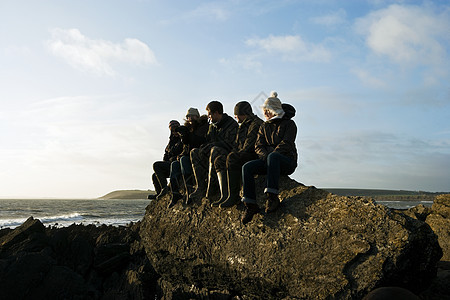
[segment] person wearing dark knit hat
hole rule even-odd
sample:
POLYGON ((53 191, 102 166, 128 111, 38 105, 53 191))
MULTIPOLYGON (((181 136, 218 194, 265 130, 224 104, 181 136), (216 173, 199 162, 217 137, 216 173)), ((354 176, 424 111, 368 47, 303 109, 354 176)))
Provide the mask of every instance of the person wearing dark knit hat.
POLYGON ((220 193, 221 196, 218 201, 212 203, 213 207, 229 208, 239 203, 240 198, 239 194, 241 187, 241 173, 242 165, 246 162, 257 158, 254 148, 255 148, 256 137, 260 126, 263 122, 258 116, 254 115, 250 103, 246 101, 239 101, 234 108, 234 115, 240 125, 237 132, 235 145, 229 154, 225 154, 218 156, 214 162, 214 165, 219 183, 220 193))
POLYGON ((196 189, 189 197, 192 201, 196 201, 206 196, 207 200, 213 202, 213 198, 217 197, 218 189, 216 171, 214 167, 216 158, 222 155, 226 155, 233 149, 239 124, 233 118, 224 112, 222 103, 216 100, 212 100, 206 107, 208 113, 208 117, 211 122, 206 137, 206 143, 199 147, 191 150, 190 155, 196 181, 196 189))
POLYGON ((183 146, 180 135, 175 130, 180 127, 180 123, 176 120, 172 120, 169 122, 169 126, 170 132, 169 141, 165 149, 164 155, 162 161, 157 161, 153 163, 153 168, 154 172, 152 176, 152 179, 156 194, 148 196, 148 199, 159 199, 168 193, 167 178, 169 178, 170 172, 170 166, 173 161, 177 160, 177 156, 182 152, 183 146))
POLYGON ((191 108, 193 107, 189 108, 186 114, 186 119, 194 117, 198 117, 199 119, 200 115, 200 114, 197 108, 191 108))
POLYGON ((183 145, 183 151, 179 156, 177 161, 173 161, 170 168, 170 178, 171 200, 168 206, 170 208, 174 206, 183 196, 180 192, 180 185, 184 185, 184 202, 186 205, 190 204, 189 198, 189 194, 193 192, 194 188, 194 176, 190 156, 190 151, 195 148, 199 147, 206 142, 206 135, 209 126, 208 121, 208 117, 205 115, 200 116, 198 109, 190 107, 187 112, 184 125, 177 128, 176 130, 180 135, 183 145))
POLYGON ((259 208, 256 201, 255 181, 254 176, 258 174, 266 175, 266 187, 264 191, 266 195, 266 201, 265 210, 267 214, 276 210, 281 203, 278 197, 279 191, 279 181, 280 175, 289 175, 293 173, 297 166, 297 151, 295 143, 297 132, 297 128, 295 122, 291 119, 295 114, 295 109, 290 105, 281 103, 276 92, 272 92, 270 97, 266 99, 262 108, 266 120, 261 126, 258 133, 255 146, 255 151, 258 156, 258 159, 250 161, 243 165, 242 169, 243 179, 243 196, 242 200, 246 207, 246 212, 242 219, 243 224, 250 222, 255 214, 259 212, 259 208), (291 113, 287 114, 283 108, 283 105, 291 113))

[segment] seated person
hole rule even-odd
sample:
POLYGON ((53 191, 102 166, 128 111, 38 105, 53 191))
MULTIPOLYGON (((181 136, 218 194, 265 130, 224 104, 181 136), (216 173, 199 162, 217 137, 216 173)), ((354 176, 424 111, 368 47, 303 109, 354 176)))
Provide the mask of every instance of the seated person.
POLYGON ((259 174, 266 175, 266 186, 265 190, 266 198, 266 204, 265 211, 268 213, 275 211, 281 203, 278 197, 279 191, 279 181, 280 175, 289 175, 293 173, 297 166, 297 151, 295 143, 297 128, 295 122, 291 119, 295 114, 295 109, 290 105, 286 104, 282 105, 281 101, 277 97, 277 92, 272 92, 271 96, 264 103, 263 110, 266 121, 261 126, 258 133, 255 149, 259 159, 250 161, 245 164, 242 169, 243 177, 243 201, 246 207, 246 212, 242 219, 243 224, 250 222, 255 214, 259 212, 259 208, 256 202, 255 180, 254 175, 259 174))

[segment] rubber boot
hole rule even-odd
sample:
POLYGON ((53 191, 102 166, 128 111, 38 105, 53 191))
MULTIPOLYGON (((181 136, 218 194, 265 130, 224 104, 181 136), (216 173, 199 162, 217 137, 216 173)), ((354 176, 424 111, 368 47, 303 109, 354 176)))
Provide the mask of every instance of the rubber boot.
POLYGON ((216 177, 217 176, 215 172, 214 171, 213 166, 214 165, 210 164, 208 175, 208 184, 206 193, 206 197, 210 202, 211 203, 215 202, 219 195, 219 189, 216 177))
POLYGON ((187 175, 183 176, 183 180, 185 192, 184 197, 184 203, 187 205, 191 204, 192 202, 189 197, 192 192, 193 194, 194 188, 193 179, 193 174, 189 174, 191 175, 187 175))
POLYGON ((168 187, 167 185, 163 187, 160 193, 156 196, 156 200, 160 200, 169 193, 169 185, 168 187))
POLYGON ((228 190, 229 194, 226 200, 220 203, 220 207, 223 208, 228 208, 233 206, 239 203, 240 201, 240 194, 239 196, 241 185, 241 172, 239 171, 228 170, 228 190))
POLYGON ((268 213, 275 211, 279 206, 280 205, 280 201, 277 194, 270 193, 266 193, 267 197, 267 199, 265 207, 265 212, 268 213))
POLYGON ((219 184, 220 192, 221 197, 215 202, 210 205, 213 207, 219 207, 221 203, 225 202, 227 200, 228 196, 228 187, 227 172, 225 171, 220 171, 222 172, 217 172, 217 176, 219 184))
POLYGON ((244 203, 246 207, 246 210, 244 215, 242 219, 242 222, 244 225, 250 222, 255 214, 259 213, 260 210, 257 204, 253 203, 244 203))
POLYGON ((171 199, 171 200, 168 206, 168 208, 170 208, 174 206, 177 202, 178 200, 182 198, 182 196, 179 192, 179 187, 178 180, 174 178, 170 178, 171 199))
POLYGON ((196 188, 193 193, 189 193, 189 199, 191 202, 196 200, 201 199, 205 196, 206 192, 206 176, 207 174, 203 167, 199 166, 195 167, 194 165, 194 173, 196 181, 196 188))

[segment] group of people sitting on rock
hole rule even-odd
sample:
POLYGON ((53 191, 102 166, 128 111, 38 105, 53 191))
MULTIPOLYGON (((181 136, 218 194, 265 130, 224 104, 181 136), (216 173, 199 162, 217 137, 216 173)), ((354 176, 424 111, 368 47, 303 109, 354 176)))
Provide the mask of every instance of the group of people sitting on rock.
POLYGON ((184 125, 175 120, 169 122, 170 133, 169 141, 162 161, 158 161, 153 164, 154 173, 152 177, 156 195, 149 195, 149 199, 160 199, 171 192, 170 208, 183 198, 186 205, 206 197, 213 207, 230 208, 242 201, 247 209, 242 219, 243 224, 249 223, 260 210, 256 202, 255 175, 266 175, 266 200, 265 211, 269 213, 275 211, 280 206, 279 191, 279 175, 291 175, 297 167, 297 151, 295 143, 297 128, 292 118, 295 114, 295 108, 288 104, 282 104, 276 92, 272 92, 270 97, 266 99, 262 107, 265 122, 255 115, 249 102, 241 101, 236 104, 234 110, 235 119, 223 112, 223 105, 218 101, 211 101, 206 107, 207 115, 201 115, 196 108, 188 108, 184 125), (244 196, 240 199, 241 181, 244 196), (166 184, 169 177, 170 185, 166 184))

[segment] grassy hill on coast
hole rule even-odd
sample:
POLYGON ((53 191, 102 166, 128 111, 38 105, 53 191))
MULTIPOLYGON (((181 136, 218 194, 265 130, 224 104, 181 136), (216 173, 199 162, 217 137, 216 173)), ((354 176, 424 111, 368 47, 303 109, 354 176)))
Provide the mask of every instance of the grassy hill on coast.
POLYGON ((146 190, 117 190, 119 191, 114 191, 107 194, 98 198, 100 200, 122 199, 134 199, 147 199, 147 198, 149 194, 154 194, 155 192, 154 191, 146 190))

